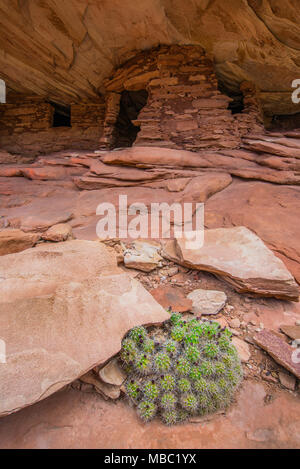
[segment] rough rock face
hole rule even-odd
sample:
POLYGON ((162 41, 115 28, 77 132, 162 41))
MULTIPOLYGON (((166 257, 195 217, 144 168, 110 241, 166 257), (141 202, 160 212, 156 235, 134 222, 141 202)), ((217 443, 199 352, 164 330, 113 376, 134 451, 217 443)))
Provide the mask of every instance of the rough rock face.
POLYGON ((241 81, 247 79, 263 90, 262 103, 269 114, 278 113, 278 104, 284 114, 297 112, 291 100, 291 83, 299 74, 299 45, 298 4, 291 0, 240 1, 234 0, 225 4, 222 0, 212 2, 197 0, 188 3, 183 0, 146 0, 136 3, 120 1, 108 2, 95 1, 87 3, 75 0, 66 9, 61 2, 28 0, 25 4, 15 1, 1 0, 0 9, 1 54, 0 59, 1 78, 8 81, 15 91, 46 95, 53 100, 73 102, 77 99, 93 99, 103 87, 104 78, 109 76, 113 68, 131 57, 135 50, 148 49, 161 43, 170 44, 200 44, 214 60, 218 77, 228 89, 237 92, 241 81))
POLYGON ((137 281, 131 278, 116 266, 116 260, 106 248, 98 242, 80 241, 76 240, 52 245, 44 245, 20 253, 4 256, 0 258, 1 294, 1 308, 0 323, 1 339, 6 342, 7 354, 7 364, 0 367, 0 415, 9 414, 43 399, 84 374, 98 364, 103 364, 120 350, 122 338, 128 330, 137 325, 166 321, 169 315, 137 281))
POLYGON ((7 229, 0 232, 0 256, 13 253, 20 252, 24 250, 32 247, 36 244, 40 237, 38 234, 30 233, 24 233, 23 231, 16 229, 7 229))
POLYGON ((187 239, 183 238, 176 238, 175 242, 167 242, 164 251, 166 256, 184 265, 195 269, 208 271, 220 276, 234 287, 239 292, 250 292, 265 296, 274 296, 278 298, 287 299, 298 301, 299 295, 298 287, 294 279, 281 260, 276 257, 255 234, 245 227, 237 227, 229 229, 222 228, 205 231, 203 247, 196 249, 190 249, 186 247, 187 239))

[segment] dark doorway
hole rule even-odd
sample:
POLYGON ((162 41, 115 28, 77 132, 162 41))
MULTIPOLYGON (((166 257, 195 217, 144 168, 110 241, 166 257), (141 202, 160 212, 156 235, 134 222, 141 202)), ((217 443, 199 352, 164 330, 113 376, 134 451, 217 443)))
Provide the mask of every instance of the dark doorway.
POLYGON ((115 147, 130 147, 136 139, 138 133, 141 127, 134 125, 132 121, 136 120, 142 108, 146 105, 148 97, 148 93, 146 90, 130 91, 126 90, 122 92, 120 104, 120 110, 115 129, 115 147))
POLYGON ((238 95, 229 96, 234 100, 229 103, 228 108, 231 112, 232 114, 236 114, 241 113, 244 109, 243 95, 242 94, 238 94, 238 95))
POLYGON ((274 115, 272 118, 271 125, 270 123, 269 129, 275 131, 289 131, 293 130, 298 129, 300 128, 300 113, 295 113, 297 114, 287 115, 274 115))
POLYGON ((62 105, 55 103, 51 102, 51 106, 52 105, 54 109, 53 114, 52 126, 55 127, 71 127, 71 107, 67 105, 62 105))

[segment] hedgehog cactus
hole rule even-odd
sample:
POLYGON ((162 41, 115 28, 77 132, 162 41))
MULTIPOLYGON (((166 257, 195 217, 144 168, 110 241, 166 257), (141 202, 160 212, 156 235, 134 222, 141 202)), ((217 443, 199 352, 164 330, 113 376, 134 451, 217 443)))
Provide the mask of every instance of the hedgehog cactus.
POLYGON ((132 329, 123 341, 120 356, 125 370, 130 372, 125 384, 126 394, 137 407, 138 414, 146 423, 158 415, 166 425, 172 425, 184 421, 193 415, 203 415, 223 409, 230 405, 236 389, 242 379, 242 371, 237 352, 231 341, 231 333, 226 329, 221 329, 220 325, 216 322, 193 319, 185 322, 179 313, 173 313, 168 323, 164 324, 164 338, 157 343, 153 336, 143 326, 132 329))

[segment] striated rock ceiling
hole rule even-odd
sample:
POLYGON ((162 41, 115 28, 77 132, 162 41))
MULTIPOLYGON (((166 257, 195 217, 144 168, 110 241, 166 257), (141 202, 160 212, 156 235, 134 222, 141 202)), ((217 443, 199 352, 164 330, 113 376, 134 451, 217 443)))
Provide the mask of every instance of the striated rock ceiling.
POLYGON ((110 75, 114 67, 121 64, 141 49, 147 49, 160 44, 200 44, 214 62, 220 83, 231 93, 237 92, 239 83, 245 79, 255 82, 261 92, 262 103, 267 114, 292 114, 300 111, 300 106, 291 102, 291 82, 300 77, 300 41, 299 0, 75 0, 0 0, 0 76, 12 90, 24 93, 35 93, 63 103, 93 98, 103 91, 103 80, 110 75))

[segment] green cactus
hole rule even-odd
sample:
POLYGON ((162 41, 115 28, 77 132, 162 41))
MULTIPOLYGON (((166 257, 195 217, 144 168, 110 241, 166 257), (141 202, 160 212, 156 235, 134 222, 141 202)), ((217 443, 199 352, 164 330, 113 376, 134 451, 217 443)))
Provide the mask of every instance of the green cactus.
POLYGON ((143 327, 136 327, 130 331, 129 337, 138 345, 142 343, 147 337, 148 335, 146 329, 143 327))
POLYGON ((196 411, 198 407, 198 401, 196 395, 192 393, 187 393, 182 396, 180 401, 183 408, 188 412, 192 414, 194 414, 196 411))
POLYGON ((186 393, 190 391, 191 391, 191 384, 189 380, 185 378, 180 378, 178 382, 178 390, 182 393, 186 393))
POLYGON ((176 410, 175 409, 171 409, 162 413, 162 419, 165 424, 169 426, 176 424, 179 420, 179 418, 176 410))
POLYGON ((143 390, 144 396, 147 400, 154 401, 158 398, 159 394, 159 387, 155 384, 154 379, 153 381, 149 381, 144 385, 143 390))
POLYGON ((178 359, 175 366, 176 373, 180 376, 188 376, 191 370, 191 367, 189 362, 188 359, 183 356, 178 359))
POLYGON ((184 327, 180 325, 177 325, 173 327, 171 331, 171 336, 173 340, 177 342, 181 342, 184 338, 185 334, 186 331, 184 327))
POLYGON ((195 390, 197 394, 201 394, 207 392, 208 388, 208 382, 203 378, 202 378, 195 380, 195 382, 193 384, 195 390))
POLYGON ((164 347, 167 353, 173 355, 171 354, 175 354, 177 351, 177 344, 174 340, 170 340, 165 343, 164 347))
POLYGON ((202 375, 202 373, 201 369, 197 366, 192 366, 189 374, 190 378, 195 381, 201 379, 202 375))
POLYGON ((209 343, 204 346, 203 351, 206 357, 211 358, 216 358, 220 352, 220 350, 217 344, 213 343, 209 343))
POLYGON ((162 376, 160 380, 160 386, 163 391, 172 391, 175 389, 176 385, 176 381, 175 377, 169 374, 162 376))
POLYGON ((175 394, 170 392, 168 393, 164 393, 161 398, 161 404, 162 408, 167 410, 174 409, 177 401, 175 394))
POLYGON ((174 313, 169 321, 163 324, 163 338, 158 345, 155 341, 155 333, 153 327, 149 332, 143 327, 137 327, 130 331, 123 341, 120 356, 123 368, 129 373, 125 385, 126 394, 137 407, 138 414, 146 423, 158 415, 166 425, 173 425, 186 420, 192 415, 205 415, 228 407, 232 401, 235 391, 242 379, 242 369, 237 352, 231 341, 231 333, 226 329, 222 329, 217 322, 194 319, 185 322, 180 314, 174 313))
POLYGON ((142 346, 142 348, 145 353, 151 353, 153 352, 155 348, 155 344, 154 340, 150 339, 151 338, 147 338, 143 341, 142 346))
POLYGON ((155 368, 158 372, 168 372, 171 366, 171 361, 169 356, 167 353, 161 352, 162 353, 158 353, 154 358, 154 362, 155 368))
POLYGON ((150 359, 146 354, 142 353, 140 353, 136 358, 134 365, 138 373, 145 375, 149 374, 152 370, 152 363, 150 359))
POLYGON ((156 414, 157 408, 155 404, 153 402, 145 400, 145 401, 140 402, 140 404, 138 406, 138 412, 142 420, 145 420, 143 421, 147 422, 154 418, 156 414))
POLYGON ((180 313, 173 313, 170 318, 170 321, 173 326, 180 325, 184 324, 183 323, 182 316, 180 313))
POLYGON ((126 387, 126 391, 128 395, 131 399, 136 400, 138 397, 140 392, 139 385, 136 381, 132 380, 128 381, 125 386, 126 387))
POLYGON ((190 345, 186 348, 186 352, 185 353, 188 359, 191 363, 196 363, 200 360, 201 354, 198 348, 194 345, 190 345))

